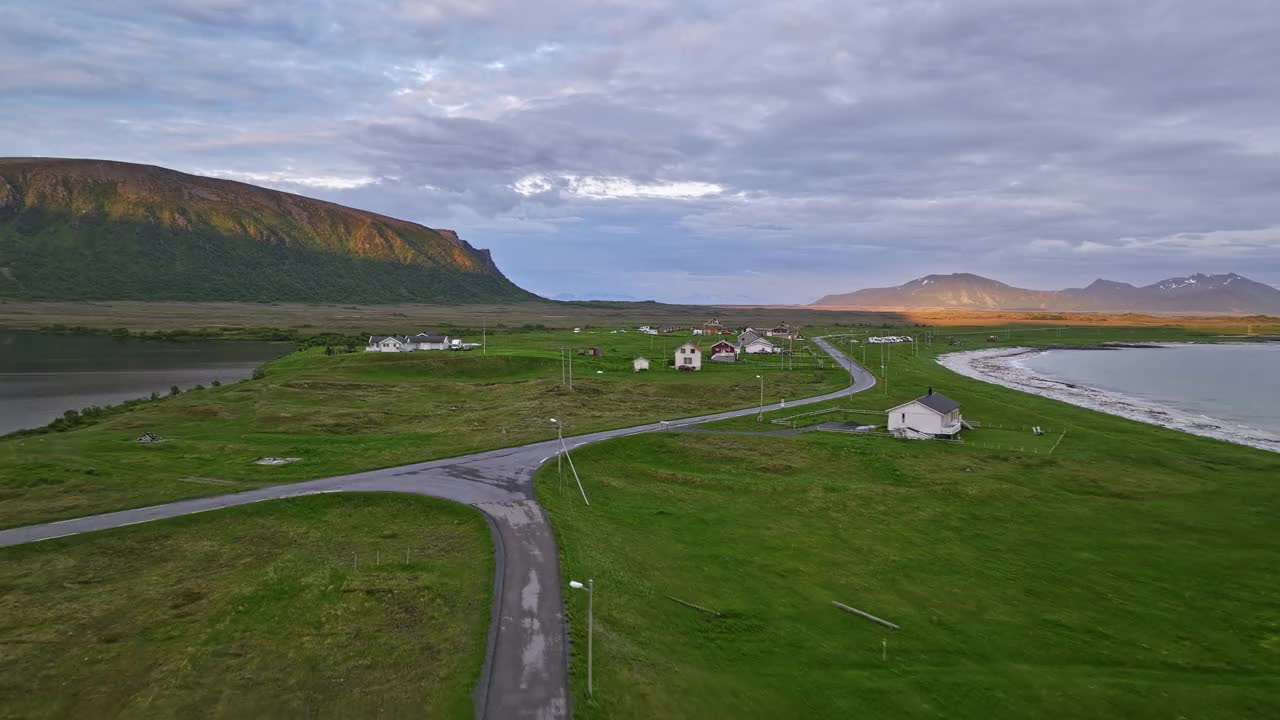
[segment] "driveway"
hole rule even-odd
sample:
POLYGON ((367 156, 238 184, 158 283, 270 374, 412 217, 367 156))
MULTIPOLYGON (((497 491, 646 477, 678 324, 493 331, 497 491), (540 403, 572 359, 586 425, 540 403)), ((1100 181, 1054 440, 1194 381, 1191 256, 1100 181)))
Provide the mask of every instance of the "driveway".
MULTIPOLYGON (((476 507, 486 517, 491 529, 496 556, 494 604, 485 666, 475 692, 476 718, 564 718, 571 715, 567 691, 568 659, 557 548, 546 514, 534 497, 533 472, 559 452, 557 440, 354 474, 4 530, 0 530, 0 547, 27 543, 263 501, 328 492, 379 491, 411 493, 447 499, 476 507)), ((593 442, 692 424, 751 415, 760 411, 755 407, 564 438, 570 449, 593 442)), ((825 401, 864 391, 876 384, 873 376, 819 337, 814 342, 852 375, 850 387, 815 397, 788 401, 788 408, 825 401)), ((778 409, 779 405, 765 405, 765 411, 778 409)))

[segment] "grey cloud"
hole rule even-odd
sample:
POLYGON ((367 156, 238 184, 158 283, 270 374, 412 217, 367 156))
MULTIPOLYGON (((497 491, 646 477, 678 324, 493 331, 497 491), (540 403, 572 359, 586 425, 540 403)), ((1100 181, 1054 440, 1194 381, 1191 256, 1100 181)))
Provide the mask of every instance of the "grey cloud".
POLYGON ((1280 26, 1273 2, 1245 0, 1223 8, 1185 0, 1140 4, 1073 0, 707 2, 569 2, 550 7, 508 0, 255 3, 239 0, 96 3, 64 1, 14 8, 0 43, 0 88, 21 107, 0 109, 0 144, 50 154, 86 154, 279 178, 277 185, 436 225, 450 225, 495 254, 516 280, 551 294, 603 288, 638 297, 740 299, 748 272, 768 271, 778 284, 755 292, 759 301, 799 301, 866 283, 896 283, 930 271, 974 270, 1029 284, 1075 285, 1103 273, 1167 274, 1228 269, 1280 283, 1280 254, 1270 229, 1278 228, 1280 60, 1272 41, 1280 26), (712 183, 723 192, 689 197, 587 197, 568 176, 655 186, 665 183, 712 183), (288 184, 304 177, 376 177, 378 183, 340 191, 288 184), (513 186, 537 176, 542 192, 522 195, 513 186))

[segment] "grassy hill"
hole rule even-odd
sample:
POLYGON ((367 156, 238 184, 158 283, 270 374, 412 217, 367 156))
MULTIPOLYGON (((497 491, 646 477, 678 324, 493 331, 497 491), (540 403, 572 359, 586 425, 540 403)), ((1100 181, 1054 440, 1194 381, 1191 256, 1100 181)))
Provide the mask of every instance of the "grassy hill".
POLYGON ((487 250, 474 248, 454 233, 309 198, 226 180, 195 176, 151 166, 96 160, 0 158, 0 298, 43 300, 129 300, 473 303, 530 300, 536 297, 513 284, 497 268, 487 250))

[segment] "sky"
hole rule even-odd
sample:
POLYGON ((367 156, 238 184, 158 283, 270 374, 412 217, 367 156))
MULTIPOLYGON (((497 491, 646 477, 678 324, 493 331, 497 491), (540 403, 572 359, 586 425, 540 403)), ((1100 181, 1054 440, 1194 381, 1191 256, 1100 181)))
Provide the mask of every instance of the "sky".
POLYGON ((1117 2, 1113 0, 787 0, 579 0, 551 3, 510 0, 42 0, 0 0, 0 155, 90 157, 146 163, 265 185, 457 231, 475 246, 491 248, 498 266, 520 286, 549 297, 659 300, 698 303, 808 303, 827 293, 899 284, 928 273, 970 272, 1041 290, 1084 285, 1098 276, 1140 284, 1194 272, 1230 272, 1280 286, 1280 9, 1273 0, 1117 2))

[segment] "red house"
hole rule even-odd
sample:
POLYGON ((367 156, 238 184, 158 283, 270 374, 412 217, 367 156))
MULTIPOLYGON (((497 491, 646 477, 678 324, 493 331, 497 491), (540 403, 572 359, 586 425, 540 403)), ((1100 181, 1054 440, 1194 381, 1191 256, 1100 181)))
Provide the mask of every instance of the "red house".
POLYGON ((710 347, 709 352, 709 358, 714 361, 725 362, 732 362, 736 361, 738 350, 737 346, 727 341, 719 341, 710 347))

